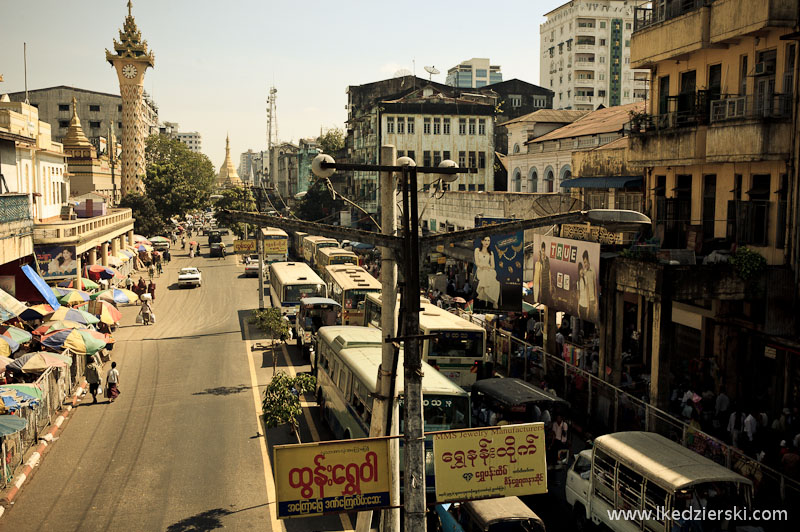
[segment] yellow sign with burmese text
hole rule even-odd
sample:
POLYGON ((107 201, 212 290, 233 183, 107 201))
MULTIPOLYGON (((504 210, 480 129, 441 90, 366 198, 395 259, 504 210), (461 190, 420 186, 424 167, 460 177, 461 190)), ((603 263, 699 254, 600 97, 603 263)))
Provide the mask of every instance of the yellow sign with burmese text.
POLYGON ((547 493, 547 474, 544 427, 542 423, 521 424, 443 432, 433 435, 436 500, 442 502, 547 493))

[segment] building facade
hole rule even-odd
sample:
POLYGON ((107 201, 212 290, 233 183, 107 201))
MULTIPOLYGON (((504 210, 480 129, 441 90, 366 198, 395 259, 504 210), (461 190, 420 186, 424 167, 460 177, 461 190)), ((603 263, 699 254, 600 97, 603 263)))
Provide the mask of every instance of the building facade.
POLYGON ((248 151, 240 154, 240 160, 238 169, 238 173, 243 182, 251 184, 253 183, 254 171, 253 167, 254 165, 254 159, 260 154, 250 149, 248 151))
POLYGON ((201 135, 196 131, 191 132, 177 132, 177 139, 183 143, 192 151, 198 153, 202 153, 202 140, 201 135))
POLYGON ((496 83, 502 82, 501 66, 491 64, 489 58, 473 58, 448 69, 447 73, 446 84, 450 86, 462 88, 477 88, 496 83))
POLYGON ((647 70, 634 70, 631 65, 631 36, 633 32, 634 3, 626 0, 573 0, 546 14, 547 20, 540 27, 540 83, 555 92, 553 107, 560 109, 594 110, 600 105, 608 107, 646 100, 647 94, 647 70))

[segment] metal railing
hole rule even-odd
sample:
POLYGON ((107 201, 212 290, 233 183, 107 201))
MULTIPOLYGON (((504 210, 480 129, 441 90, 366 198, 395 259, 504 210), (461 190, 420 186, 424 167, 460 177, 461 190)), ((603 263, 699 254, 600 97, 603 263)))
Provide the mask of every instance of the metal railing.
POLYGON ((751 118, 792 118, 792 106, 791 95, 785 94, 774 94, 767 96, 741 95, 725 95, 720 99, 711 102, 710 119, 711 123, 729 120, 751 118))
POLYGON ((8 193, 0 195, 0 223, 7 223, 19 221, 32 220, 29 197, 25 194, 8 193))
POLYGON ((691 11, 710 4, 714 0, 668 0, 665 4, 654 8, 638 7, 634 7, 634 32, 679 16, 691 11))

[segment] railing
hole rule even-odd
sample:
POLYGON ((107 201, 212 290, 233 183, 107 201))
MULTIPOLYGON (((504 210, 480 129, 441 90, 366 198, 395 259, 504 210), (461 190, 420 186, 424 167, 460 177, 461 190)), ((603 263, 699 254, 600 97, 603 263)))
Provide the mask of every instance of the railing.
POLYGON ((8 223, 18 221, 32 220, 29 197, 25 194, 8 193, 0 195, 0 223, 8 223))
POLYGON ((589 86, 593 87, 596 82, 597 81, 593 78, 578 78, 575 80, 575 84, 581 86, 589 86))
POLYGON ((720 99, 711 102, 710 118, 712 123, 729 120, 751 118, 792 118, 792 106, 791 95, 783 94, 775 94, 770 96, 760 96, 747 95, 743 96, 725 95, 720 99))
POLYGON ((575 65, 576 68, 583 67, 587 67, 594 68, 595 64, 594 60, 576 60, 575 65))
POLYGON ((710 4, 714 0, 668 0, 665 5, 654 8, 638 7, 634 7, 634 32, 679 16, 691 11, 710 4))
POLYGON ((577 102, 586 102, 590 103, 592 100, 593 96, 579 95, 575 95, 574 97, 574 101, 577 102))
POLYGON ((34 230, 34 239, 39 242, 46 240, 77 239, 84 237, 93 232, 103 229, 109 229, 122 224, 133 223, 132 211, 126 208, 124 209, 114 209, 109 215, 77 220, 68 220, 46 223, 36 224, 34 230))

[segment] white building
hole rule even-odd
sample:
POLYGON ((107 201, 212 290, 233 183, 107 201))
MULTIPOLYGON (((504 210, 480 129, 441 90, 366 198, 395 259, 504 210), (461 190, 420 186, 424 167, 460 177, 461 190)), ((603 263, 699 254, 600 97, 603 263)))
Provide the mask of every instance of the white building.
POLYGON ((254 180, 254 169, 255 159, 259 156, 259 152, 256 152, 251 149, 240 154, 240 161, 238 169, 238 173, 243 182, 250 183, 252 184, 254 180))
POLYGON ((202 149, 201 136, 198 132, 194 131, 195 132, 177 132, 177 139, 183 143, 192 151, 197 153, 201 153, 202 149))
MULTIPOLYGON (((479 172, 460 174, 458 180, 450 184, 451 190, 494 191, 494 98, 480 95, 449 97, 430 84, 399 99, 380 102, 383 109, 381 116, 381 138, 383 143, 397 146, 398 156, 409 156, 420 166, 437 166, 442 160, 451 159, 458 163, 459 167, 475 167, 479 172)), ((421 183, 429 183, 435 178, 427 174, 420 174, 421 183)))
POLYGON ((463 62, 456 66, 449 69, 447 73, 446 84, 450 86, 465 88, 479 88, 490 84, 502 82, 502 74, 498 65, 491 65, 489 58, 474 58, 463 62))
POLYGON ((630 68, 630 41, 633 30, 633 3, 626 0, 573 0, 544 15, 548 18, 540 27, 540 85, 554 91, 553 109, 565 109, 594 110, 601 104, 606 107, 646 100, 648 70, 634 70, 630 68))

